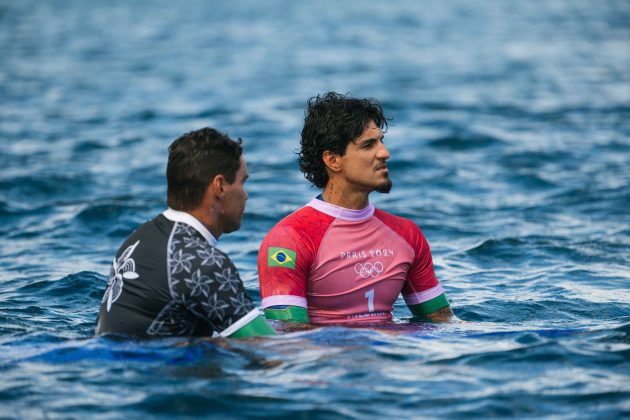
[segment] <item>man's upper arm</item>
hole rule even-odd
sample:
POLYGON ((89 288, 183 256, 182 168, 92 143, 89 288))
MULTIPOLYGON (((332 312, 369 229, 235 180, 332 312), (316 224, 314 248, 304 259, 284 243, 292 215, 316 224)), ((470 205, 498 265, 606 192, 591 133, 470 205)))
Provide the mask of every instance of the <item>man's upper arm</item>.
POLYGON ((415 254, 415 259, 409 271, 406 283, 402 291, 403 297, 412 312, 415 316, 435 322, 441 322, 448 321, 453 315, 453 314, 443 288, 435 274, 432 258, 429 245, 419 228, 416 227, 417 231, 413 243, 415 254))
POLYGON ((300 235, 291 227, 275 226, 263 241, 260 248, 258 258, 258 267, 262 306, 268 319, 308 323, 306 292, 306 285, 308 273, 312 259, 312 251, 310 246, 302 240, 300 235))

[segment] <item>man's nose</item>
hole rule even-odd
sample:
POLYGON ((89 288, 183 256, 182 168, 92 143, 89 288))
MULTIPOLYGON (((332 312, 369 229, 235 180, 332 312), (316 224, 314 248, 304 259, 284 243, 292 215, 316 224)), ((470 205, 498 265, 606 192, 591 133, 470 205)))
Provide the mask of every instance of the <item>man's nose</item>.
POLYGON ((387 148, 385 147, 384 143, 381 142, 379 146, 380 146, 378 151, 377 152, 377 157, 384 160, 389 159, 391 155, 387 148))

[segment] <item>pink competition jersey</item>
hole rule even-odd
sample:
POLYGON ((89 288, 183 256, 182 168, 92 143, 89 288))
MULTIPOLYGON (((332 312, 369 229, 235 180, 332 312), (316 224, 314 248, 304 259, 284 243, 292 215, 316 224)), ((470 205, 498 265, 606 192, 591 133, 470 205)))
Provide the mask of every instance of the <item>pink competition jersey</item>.
POLYGON ((417 225, 411 221, 376 209, 371 204, 363 210, 350 210, 314 199, 309 204, 283 219, 267 234, 260 248, 258 266, 263 308, 282 305, 300 306, 308 309, 310 321, 317 324, 328 323, 365 322, 390 320, 393 305, 401 292, 408 306, 428 301, 442 294, 443 289, 435 275, 429 245, 417 225))

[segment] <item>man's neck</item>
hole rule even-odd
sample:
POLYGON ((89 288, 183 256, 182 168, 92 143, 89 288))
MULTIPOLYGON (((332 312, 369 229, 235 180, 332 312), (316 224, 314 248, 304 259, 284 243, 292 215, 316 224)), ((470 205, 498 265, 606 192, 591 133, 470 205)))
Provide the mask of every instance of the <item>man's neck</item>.
POLYGON ((369 203, 368 197, 369 193, 360 191, 352 191, 347 188, 341 188, 330 180, 322 192, 322 197, 325 202, 344 208, 356 210, 361 210, 367 207, 369 203))
POLYGON ((217 241, 222 233, 222 231, 218 227, 219 223, 218 223, 214 214, 211 210, 205 209, 203 207, 199 207, 199 208, 192 210, 186 212, 193 216, 207 228, 217 241))

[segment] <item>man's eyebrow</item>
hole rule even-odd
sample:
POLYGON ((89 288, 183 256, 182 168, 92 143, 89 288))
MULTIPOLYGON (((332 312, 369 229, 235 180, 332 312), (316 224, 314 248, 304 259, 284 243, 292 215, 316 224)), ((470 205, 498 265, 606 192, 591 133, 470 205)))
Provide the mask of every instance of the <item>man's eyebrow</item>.
POLYGON ((383 140, 385 136, 383 135, 379 136, 381 137, 372 137, 356 141, 357 140, 353 141, 356 143, 354 144, 360 143, 364 143, 372 141, 383 140))

